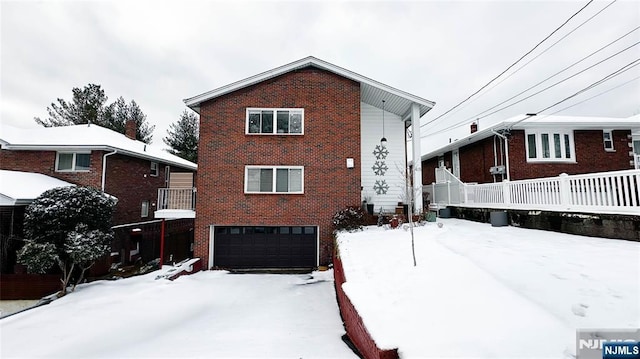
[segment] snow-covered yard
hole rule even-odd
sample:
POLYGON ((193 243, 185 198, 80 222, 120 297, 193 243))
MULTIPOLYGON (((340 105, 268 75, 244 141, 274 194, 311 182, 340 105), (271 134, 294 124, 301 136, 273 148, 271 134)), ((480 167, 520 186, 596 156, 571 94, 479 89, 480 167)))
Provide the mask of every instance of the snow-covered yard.
POLYGON ((75 292, 44 306, 0 320, 0 358, 28 358, 39 357, 62 358, 130 358, 134 357, 225 358, 249 357, 290 358, 312 357, 355 358, 354 354, 341 339, 344 331, 336 303, 332 271, 314 272, 312 278, 307 275, 231 274, 220 271, 206 271, 172 281, 155 279, 158 272, 117 281, 101 281, 79 286, 75 292))
POLYGON ((410 233, 401 229, 391 230, 368 226, 361 232, 340 234, 338 240, 347 281, 343 287, 362 317, 373 338, 382 349, 398 348, 402 358, 445 357, 502 358, 527 357, 546 358, 571 357, 575 355, 576 329, 607 328, 640 328, 640 243, 627 241, 595 238, 511 227, 492 227, 488 224, 454 219, 437 219, 445 225, 440 229, 433 223, 415 229, 417 266, 412 263, 410 233))

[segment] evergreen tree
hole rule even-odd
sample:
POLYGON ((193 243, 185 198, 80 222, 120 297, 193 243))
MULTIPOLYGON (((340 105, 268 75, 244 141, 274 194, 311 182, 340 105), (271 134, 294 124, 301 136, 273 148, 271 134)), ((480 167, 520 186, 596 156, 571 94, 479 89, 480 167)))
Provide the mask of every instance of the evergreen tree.
POLYGON ((178 121, 170 125, 168 132, 168 136, 163 139, 164 143, 172 148, 168 152, 195 163, 197 163, 199 134, 199 120, 197 115, 192 112, 185 110, 181 115, 178 121))
POLYGON ((24 222, 25 244, 18 254, 18 261, 26 266, 28 271, 34 273, 45 273, 57 263, 62 272, 60 297, 65 295, 73 275, 77 275, 73 287, 83 279, 85 271, 109 251, 113 235, 111 228, 111 219, 116 203, 115 199, 96 189, 87 187, 61 187, 46 191, 32 202, 27 208, 24 222))
POLYGON ((100 85, 89 84, 82 89, 72 88, 73 97, 70 103, 60 98, 47 109, 49 115, 48 119, 34 118, 37 123, 46 127, 52 127, 85 124, 90 123, 114 130, 120 133, 125 133, 125 123, 130 119, 135 121, 137 126, 136 139, 151 144, 154 126, 149 126, 146 116, 134 99, 128 105, 122 96, 114 102, 107 105, 108 98, 100 85))

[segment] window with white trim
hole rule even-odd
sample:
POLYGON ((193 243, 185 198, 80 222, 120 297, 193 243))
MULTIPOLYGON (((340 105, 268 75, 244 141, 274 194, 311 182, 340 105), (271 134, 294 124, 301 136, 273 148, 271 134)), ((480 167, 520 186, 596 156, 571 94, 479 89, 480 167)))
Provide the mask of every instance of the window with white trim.
POLYGON ((575 162, 575 149, 573 137, 573 131, 563 130, 528 130, 525 132, 526 144, 525 143, 527 162, 575 162))
POLYGON ((615 151, 614 147, 612 131, 610 130, 603 130, 603 139, 604 149, 607 151, 611 151, 611 152, 615 151))
POLYGON ((279 193, 300 194, 304 193, 304 166, 245 166, 245 193, 279 193))
POLYGON ((85 171, 85 172, 90 170, 90 153, 70 153, 58 152, 56 158, 56 171, 63 172, 78 172, 85 171))
POLYGON ((156 177, 159 175, 159 166, 158 162, 150 162, 150 175, 156 177))
POLYGON ((304 126, 304 109, 298 108, 247 108, 246 113, 246 134, 266 134, 289 135, 299 135, 303 134, 304 126))

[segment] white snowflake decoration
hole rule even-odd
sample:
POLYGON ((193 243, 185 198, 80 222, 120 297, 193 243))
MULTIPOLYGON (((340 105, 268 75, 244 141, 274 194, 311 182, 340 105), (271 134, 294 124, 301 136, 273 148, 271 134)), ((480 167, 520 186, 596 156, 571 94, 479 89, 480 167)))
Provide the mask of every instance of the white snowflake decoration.
POLYGON ((373 187, 374 191, 379 195, 386 194, 389 188, 389 186, 386 182, 386 180, 376 180, 376 181, 373 187))
POLYGON ((376 146, 373 152, 373 153, 377 160, 385 159, 389 153, 389 152, 386 148, 381 146, 382 145, 376 145, 376 146))
POLYGON ((380 161, 376 161, 372 168, 376 176, 384 176, 387 170, 388 170, 388 165, 387 167, 385 163, 386 162, 378 160, 380 161))

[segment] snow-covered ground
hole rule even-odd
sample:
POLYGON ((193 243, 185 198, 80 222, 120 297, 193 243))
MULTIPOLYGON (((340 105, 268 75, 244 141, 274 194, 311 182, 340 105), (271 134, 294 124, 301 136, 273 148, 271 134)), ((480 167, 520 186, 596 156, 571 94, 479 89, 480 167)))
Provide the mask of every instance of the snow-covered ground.
POLYGON ((232 274, 220 271, 206 271, 172 281, 164 279, 154 280, 159 272, 117 281, 100 281, 79 286, 75 292, 44 306, 0 320, 0 358, 29 358, 38 357, 61 358, 133 358, 137 357, 212 358, 252 357, 257 358, 341 358, 356 357, 341 339, 344 330, 339 314, 334 291, 332 271, 314 272, 312 278, 308 275, 232 274))
POLYGON ((571 357, 575 355, 576 329, 640 328, 640 243, 627 241, 595 238, 511 227, 493 227, 487 224, 455 219, 437 219, 445 225, 439 229, 434 222, 415 229, 416 268, 412 262, 410 233, 401 229, 391 230, 368 226, 361 232, 340 234, 338 240, 347 280, 343 287, 361 315, 374 340, 383 348, 398 348, 402 358, 444 357, 505 358, 527 357, 544 358, 571 357))

